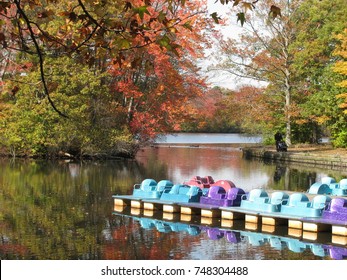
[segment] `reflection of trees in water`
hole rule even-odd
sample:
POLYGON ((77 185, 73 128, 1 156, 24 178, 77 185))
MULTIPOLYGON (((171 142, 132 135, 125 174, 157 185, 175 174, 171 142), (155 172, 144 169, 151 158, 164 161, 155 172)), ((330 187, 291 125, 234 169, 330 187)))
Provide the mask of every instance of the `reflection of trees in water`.
POLYGON ((319 167, 311 165, 306 165, 298 163, 290 162, 280 162, 269 159, 253 158, 245 158, 244 157, 245 161, 256 162, 263 165, 263 170, 267 170, 268 174, 273 174, 272 179, 269 183, 269 189, 279 190, 300 191, 307 191, 312 184, 318 181, 325 176, 330 176, 334 178, 346 178, 347 174, 345 170, 330 170, 330 168, 319 167))
POLYGON ((11 164, 7 161, 0 161, 0 205, 2 237, 0 245, 0 255, 2 259, 102 259, 102 233, 107 217, 112 211, 113 207, 112 194, 116 192, 131 190, 136 178, 141 177, 142 169, 131 161, 125 161, 101 163, 90 162, 76 163, 28 161, 17 161, 11 164), (13 248, 4 252, 2 248, 13 248))
POLYGON ((278 164, 278 162, 275 166, 274 176, 273 177, 274 185, 274 189, 280 189, 292 191, 307 191, 312 184, 317 181, 317 172, 312 172, 295 168, 290 167, 284 164, 278 164))
MULTIPOLYGON (((277 166, 273 164, 265 165, 258 161, 248 162, 231 150, 213 149, 208 152, 204 149, 164 149, 158 148, 147 154, 139 154, 137 160, 98 162, 83 162, 75 163, 44 161, 17 161, 0 160, 0 259, 123 259, 153 259, 187 258, 194 248, 201 245, 206 236, 191 236, 185 233, 172 233, 166 234, 155 231, 146 231, 140 228, 138 224, 126 219, 115 221, 111 214, 113 209, 112 194, 131 193, 133 185, 147 178, 168 179, 168 173, 176 167, 181 169, 205 166, 205 170, 210 170, 212 174, 193 174, 197 175, 212 175, 220 169, 229 171, 228 175, 237 170, 239 178, 250 178, 258 183, 258 177, 253 174, 264 174, 273 179, 277 166)), ((284 190, 285 186, 295 186, 302 191, 309 187, 310 180, 314 180, 320 171, 296 168, 284 165, 270 187, 284 190)), ((241 245, 227 244, 233 248, 240 259, 256 252, 264 254, 261 249, 242 247, 233 247, 241 245)), ((233 258, 223 248, 224 244, 216 254, 216 258, 223 256, 233 258)), ((210 256, 216 243, 209 241, 206 256, 210 256)))

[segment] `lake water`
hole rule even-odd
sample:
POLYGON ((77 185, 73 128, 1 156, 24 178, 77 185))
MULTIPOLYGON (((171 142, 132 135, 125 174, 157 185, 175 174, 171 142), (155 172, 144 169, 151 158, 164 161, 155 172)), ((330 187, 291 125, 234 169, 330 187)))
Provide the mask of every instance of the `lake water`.
POLYGON ((189 260, 232 259, 238 260, 249 259, 265 260, 284 259, 338 259, 347 257, 347 240, 343 238, 337 242, 332 236, 323 233, 316 236, 292 233, 285 226, 274 229, 256 228, 238 221, 227 226, 219 220, 203 221, 195 217, 190 220, 184 220, 175 215, 165 215, 161 212, 144 213, 128 209, 114 209, 112 194, 131 194, 134 184, 139 183, 146 178, 152 178, 156 180, 169 179, 178 184, 196 175, 204 176, 210 175, 215 179, 230 179, 238 186, 246 190, 260 187, 269 190, 277 189, 295 191, 306 191, 312 183, 327 175, 340 179, 347 177, 346 170, 331 171, 321 168, 296 165, 278 164, 243 158, 240 148, 216 145, 194 147, 171 146, 151 147, 140 150, 135 160, 85 162, 14 160, 0 160, 0 259, 22 260, 39 259, 125 260, 172 259, 189 260))

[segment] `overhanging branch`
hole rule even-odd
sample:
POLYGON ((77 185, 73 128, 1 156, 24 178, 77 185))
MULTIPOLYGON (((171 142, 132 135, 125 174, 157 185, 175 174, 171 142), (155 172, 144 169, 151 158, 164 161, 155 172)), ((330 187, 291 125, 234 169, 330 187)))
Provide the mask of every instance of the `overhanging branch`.
POLYGON ((40 77, 44 90, 44 92, 50 104, 54 110, 55 111, 61 116, 67 118, 67 115, 66 115, 59 110, 55 105, 52 99, 51 99, 47 84, 46 82, 44 70, 44 61, 42 52, 38 43, 36 39, 35 34, 31 26, 30 21, 27 16, 23 9, 21 8, 19 0, 13 0, 16 5, 18 11, 23 18, 26 24, 30 34, 30 36, 33 41, 36 51, 37 54, 39 58, 40 77))

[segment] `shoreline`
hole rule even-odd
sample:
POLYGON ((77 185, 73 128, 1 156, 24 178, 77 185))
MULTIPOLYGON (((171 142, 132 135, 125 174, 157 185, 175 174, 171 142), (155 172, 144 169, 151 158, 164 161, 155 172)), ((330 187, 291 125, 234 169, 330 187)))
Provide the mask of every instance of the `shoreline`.
POLYGON ((276 162, 296 163, 300 164, 311 165, 334 168, 347 168, 347 149, 338 148, 334 148, 330 145, 320 144, 318 145, 305 145, 293 146, 289 148, 287 152, 277 152, 273 146, 269 146, 247 147, 242 148, 243 156, 246 158, 259 158, 276 162))

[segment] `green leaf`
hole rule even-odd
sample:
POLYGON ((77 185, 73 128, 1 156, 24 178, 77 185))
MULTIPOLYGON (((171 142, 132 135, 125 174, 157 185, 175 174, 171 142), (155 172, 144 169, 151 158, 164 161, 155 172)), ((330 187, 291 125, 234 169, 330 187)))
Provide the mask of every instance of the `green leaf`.
POLYGON ((149 15, 150 15, 149 11, 147 10, 147 6, 143 6, 135 9, 135 14, 139 14, 139 15, 141 19, 142 21, 144 17, 144 15, 145 13, 149 15))
POLYGON ((218 16, 217 12, 215 12, 211 14, 211 16, 215 22, 215 23, 219 24, 219 20, 222 18, 218 17, 218 16))
POLYGON ((245 15, 245 13, 243 12, 241 12, 237 14, 237 22, 239 22, 240 20, 241 26, 243 26, 246 20, 245 15))
POLYGON ((185 28, 191 31, 193 31, 192 26, 190 21, 189 21, 183 24, 184 29, 185 28))
POLYGON ((170 40, 165 34, 158 42, 161 47, 168 48, 170 44, 170 40))

